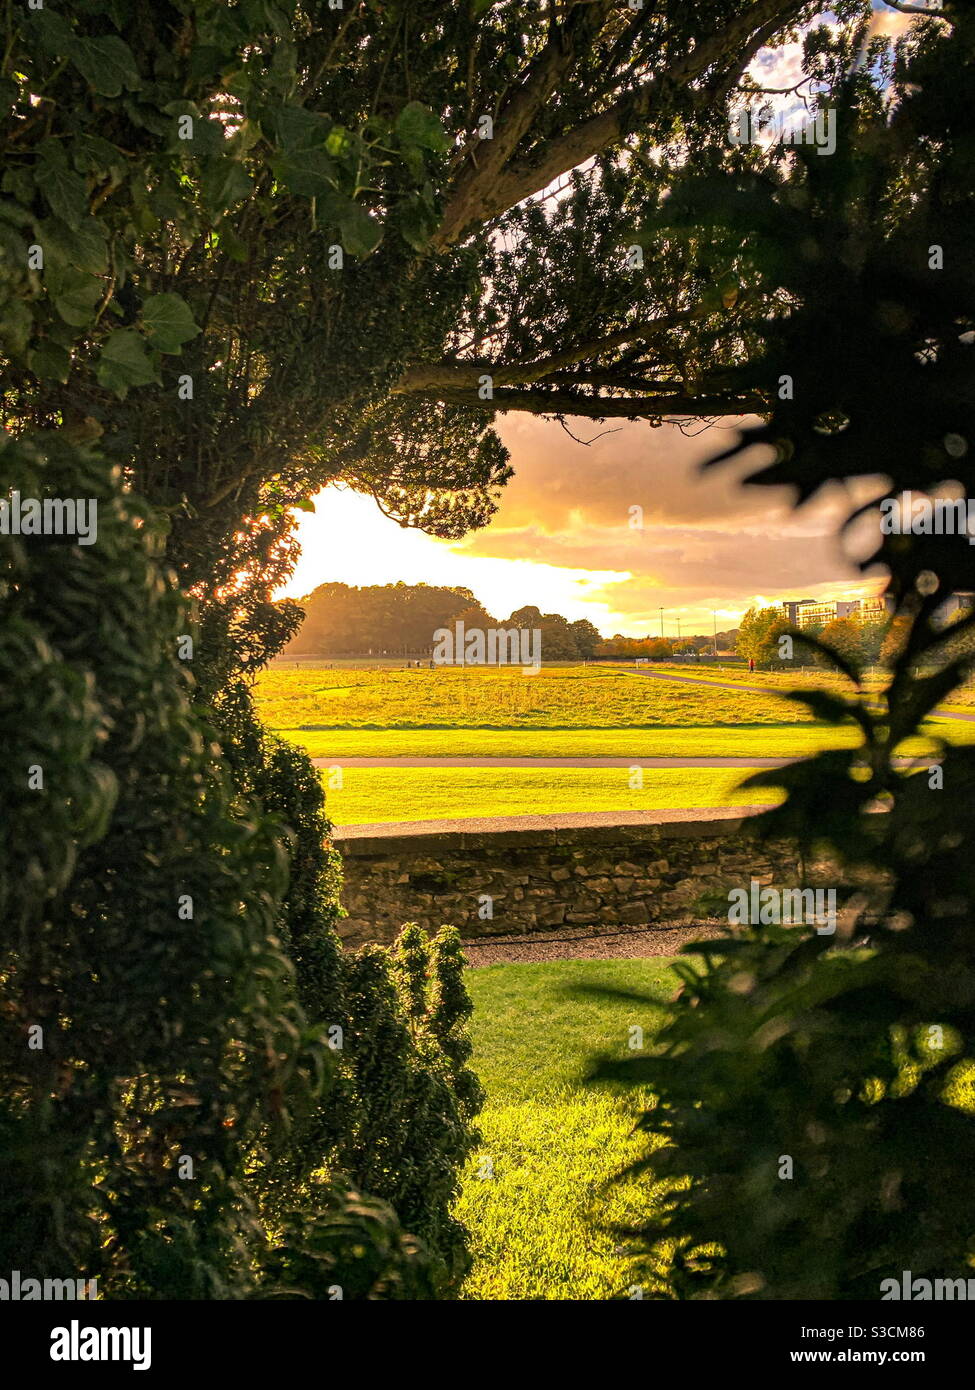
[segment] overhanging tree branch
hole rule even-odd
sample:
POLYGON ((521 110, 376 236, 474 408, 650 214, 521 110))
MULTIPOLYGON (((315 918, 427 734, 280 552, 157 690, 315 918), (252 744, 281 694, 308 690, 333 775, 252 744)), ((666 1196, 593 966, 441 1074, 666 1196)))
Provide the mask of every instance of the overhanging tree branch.
POLYGON ((443 359, 434 363, 421 363, 408 368, 392 391, 397 394, 412 394, 442 387, 452 389, 466 386, 476 390, 481 376, 489 375, 497 386, 529 385, 542 380, 563 369, 585 361, 597 359, 607 352, 706 316, 709 311, 701 307, 630 325, 602 338, 586 341, 540 359, 505 364, 483 359, 443 359))
POLYGON ((884 3, 902 13, 927 17, 932 17, 951 21, 942 9, 936 7, 928 8, 926 6, 907 3, 903 0, 884 0, 884 3))
POLYGON ((411 393, 420 399, 434 400, 490 413, 516 411, 542 416, 570 416, 600 420, 612 418, 659 420, 669 416, 698 418, 731 415, 762 415, 769 411, 768 399, 756 392, 699 395, 664 390, 639 396, 609 396, 579 395, 563 390, 494 389, 491 399, 481 399, 476 390, 444 388, 439 390, 423 390, 411 393))
POLYGON ((717 33, 705 38, 646 83, 619 98, 604 111, 541 146, 529 159, 512 163, 512 155, 537 114, 571 68, 575 55, 565 40, 547 45, 530 76, 503 110, 497 122, 491 148, 476 167, 469 161, 455 181, 433 244, 438 250, 459 240, 473 224, 485 222, 548 186, 556 178, 617 144, 675 106, 673 95, 725 59, 738 74, 744 54, 752 56, 775 30, 798 16, 805 6, 795 0, 759 0, 717 33))

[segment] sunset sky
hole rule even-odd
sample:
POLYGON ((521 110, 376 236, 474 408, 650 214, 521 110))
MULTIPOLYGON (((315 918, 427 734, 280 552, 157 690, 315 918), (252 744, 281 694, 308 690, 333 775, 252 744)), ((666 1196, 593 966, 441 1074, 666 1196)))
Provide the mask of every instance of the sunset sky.
MULTIPOLYGON (((285 593, 299 598, 327 580, 363 585, 400 581, 467 586, 498 619, 529 602, 572 619, 587 617, 605 634, 659 635, 662 615, 666 635, 700 633, 733 628, 751 603, 772 603, 786 597, 821 597, 878 590, 881 575, 867 582, 834 539, 836 519, 851 510, 848 495, 839 489, 795 514, 789 506, 789 490, 746 487, 738 481, 749 466, 738 464, 701 472, 700 461, 714 451, 717 429, 690 440, 674 425, 626 424, 586 445, 577 443, 556 423, 511 413, 500 420, 500 433, 510 450, 515 476, 504 491, 498 515, 489 526, 457 542, 438 540, 387 520, 371 498, 331 487, 318 495, 315 513, 301 516, 302 559, 285 593), (631 507, 643 507, 643 530, 630 526, 631 507)), ((605 427, 578 420, 570 426, 581 439, 593 438, 605 427)))
MULTIPOLYGON (((701 459, 722 450, 733 437, 733 420, 690 440, 673 423, 654 429, 644 423, 624 422, 620 428, 570 420, 572 432, 592 445, 576 443, 558 423, 514 413, 499 417, 498 427, 516 469, 492 524, 458 542, 440 541, 385 519, 372 499, 333 487, 318 495, 315 514, 300 515, 301 560, 284 594, 299 598, 327 580, 364 585, 402 581, 467 586, 497 619, 528 603, 572 619, 587 617, 605 634, 652 635, 667 634, 703 634, 736 626, 750 604, 769 604, 788 597, 822 598, 876 592, 884 586, 881 572, 865 577, 841 550, 835 536, 836 521, 880 489, 868 482, 854 499, 840 489, 793 514, 788 491, 741 486, 747 464, 700 472, 701 459), (630 527, 630 507, 643 508, 643 530, 630 527)), ((787 87, 802 75, 800 42, 757 58, 750 74, 765 87, 787 87)), ((901 34, 911 20, 875 1, 875 31, 901 34)))

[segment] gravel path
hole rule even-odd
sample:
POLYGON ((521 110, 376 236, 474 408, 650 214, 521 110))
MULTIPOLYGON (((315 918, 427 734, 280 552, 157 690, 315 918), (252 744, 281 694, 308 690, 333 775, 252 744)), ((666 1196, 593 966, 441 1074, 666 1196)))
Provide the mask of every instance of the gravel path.
POLYGON ((405 822, 390 821, 333 827, 333 840, 395 836, 411 836, 456 833, 480 834, 489 832, 517 830, 561 829, 606 826, 629 826, 670 822, 736 819, 771 809, 769 804, 743 806, 670 809, 650 809, 643 811, 570 812, 489 817, 475 817, 405 822))
POLYGON ((551 928, 536 933, 464 942, 464 954, 470 967, 479 968, 496 964, 556 960, 643 958, 674 955, 694 939, 715 937, 727 923, 695 921, 642 930, 605 928, 563 928, 554 936, 551 928))
POLYGON ((736 768, 761 768, 787 765, 800 759, 779 757, 643 757, 635 753, 629 757, 570 756, 566 757, 456 757, 388 756, 318 757, 311 760, 316 767, 451 768, 626 768, 638 766, 644 769, 736 768))

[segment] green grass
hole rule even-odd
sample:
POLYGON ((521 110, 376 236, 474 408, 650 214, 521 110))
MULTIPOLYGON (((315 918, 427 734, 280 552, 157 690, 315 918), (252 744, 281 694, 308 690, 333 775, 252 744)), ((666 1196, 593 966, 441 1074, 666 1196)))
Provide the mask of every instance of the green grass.
MULTIPOLYGON (((711 757, 806 756, 828 748, 855 747, 861 740, 852 725, 838 728, 806 723, 740 727, 600 729, 491 730, 481 729, 432 730, 341 730, 309 731, 279 728, 280 735, 305 748, 312 757, 334 758, 367 757, 561 757, 711 757)), ((952 742, 975 742, 975 725, 960 723, 949 728, 944 721, 929 730, 942 736, 950 732, 952 742)), ((933 746, 921 738, 904 743, 904 754, 931 752, 933 746)))
POLYGON ((774 723, 812 723, 811 716, 799 706, 785 704, 777 694, 744 692, 643 679, 626 670, 589 666, 545 667, 533 676, 513 667, 413 669, 375 669, 273 668, 256 680, 255 695, 259 715, 273 728, 296 729, 302 726, 342 729, 581 729, 665 726, 753 726, 774 723))
POLYGON ((633 1281, 630 1263, 603 1224, 646 1216, 655 1195, 647 1183, 604 1186, 641 1152, 641 1142, 631 1134, 633 1120, 647 1096, 609 1086, 592 1087, 582 1084, 588 1061, 597 1051, 627 1057, 631 1025, 643 1027, 646 1048, 663 1019, 660 1007, 673 993, 677 982, 666 958, 647 960, 565 961, 495 966, 468 972, 466 979, 476 1007, 472 1023, 475 1067, 487 1091, 487 1104, 479 1122, 484 1140, 467 1173, 458 1214, 472 1232, 475 1265, 462 1296, 479 1300, 604 1300, 623 1292, 633 1281), (648 994, 660 1004, 641 1005, 630 1000, 582 997, 577 990, 589 986, 648 994), (493 1176, 481 1177, 490 1158, 493 1176))
POLYGON ((336 825, 522 815, 542 813, 646 810, 768 804, 782 798, 772 789, 737 791, 749 769, 645 769, 642 788, 629 787, 629 768, 591 769, 553 768, 461 768, 431 769, 345 768, 341 770, 342 788, 335 787, 336 774, 323 769, 327 813, 336 825))
MULTIPOLYGON (((622 757, 636 762, 651 757, 803 757, 829 748, 856 747, 861 740, 856 726, 831 727, 814 721, 802 707, 783 699, 781 691, 793 683, 793 674, 763 673, 753 678, 759 694, 644 679, 625 669, 575 665, 547 667, 533 677, 516 668, 420 669, 308 666, 272 668, 256 682, 257 708, 266 722, 317 758, 381 757, 622 757)), ((627 769, 389 769, 345 769, 342 787, 328 786, 330 815, 338 825, 558 812, 623 811, 757 804, 776 799, 773 793, 742 795, 735 790, 746 774, 729 771, 646 770, 642 791, 629 788, 627 769)), ((975 742, 975 723, 929 722, 928 732, 961 743, 975 742)), ((917 738, 898 751, 913 755, 934 751, 933 743, 917 738)), ((820 672, 809 672, 816 685, 836 684, 836 678, 820 672)))
POLYGON ((617 729, 532 729, 381 730, 278 731, 302 746, 314 757, 526 757, 710 757, 799 756, 832 747, 857 745, 857 731, 851 727, 837 731, 808 723, 767 725, 737 729, 724 727, 684 728, 665 727, 617 729))

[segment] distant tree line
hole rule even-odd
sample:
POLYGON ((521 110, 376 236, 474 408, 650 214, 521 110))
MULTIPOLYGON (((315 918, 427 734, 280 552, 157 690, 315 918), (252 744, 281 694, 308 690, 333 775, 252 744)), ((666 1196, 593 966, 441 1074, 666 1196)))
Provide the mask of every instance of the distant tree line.
POLYGON ((610 658, 638 658, 658 661, 678 656, 697 656, 714 653, 715 649, 720 653, 734 651, 737 638, 737 629, 710 636, 694 635, 679 639, 646 637, 637 638, 616 634, 611 638, 602 641, 596 651, 596 656, 610 658))
MULTIPOLYGON (((463 622, 465 630, 496 628, 538 629, 541 633, 541 648, 544 660, 590 659, 595 657, 667 659, 673 656, 713 651, 716 639, 712 636, 692 636, 679 640, 618 635, 605 639, 589 619, 570 621, 558 613, 542 613, 538 607, 526 604, 506 617, 493 617, 467 587, 398 583, 357 587, 338 582, 323 583, 301 602, 306 619, 283 653, 284 658, 304 656, 429 655, 435 646, 434 632, 463 622)), ((734 651, 736 630, 717 634, 718 651, 734 651)))
POLYGON ((545 660, 588 659, 595 655, 602 639, 594 625, 587 618, 571 622, 558 613, 543 614, 537 606, 523 606, 504 618, 493 617, 467 588, 400 583, 359 587, 338 583, 322 584, 301 602, 307 616, 298 633, 285 650, 284 656, 337 656, 399 654, 424 656, 433 650, 435 631, 463 622, 465 630, 496 628, 538 629, 541 633, 541 648, 545 660))
MULTIPOLYGON (((752 660, 761 669, 789 669, 798 664, 830 665, 826 658, 796 636, 796 629, 780 607, 757 608, 751 607, 744 617, 737 635, 736 650, 739 656, 752 660), (781 644, 780 639, 790 634, 794 637, 791 646, 781 644)), ((890 623, 884 620, 863 620, 854 616, 838 617, 824 624, 811 624, 801 630, 811 638, 829 647, 847 661, 863 667, 886 663, 891 654, 890 623)))

